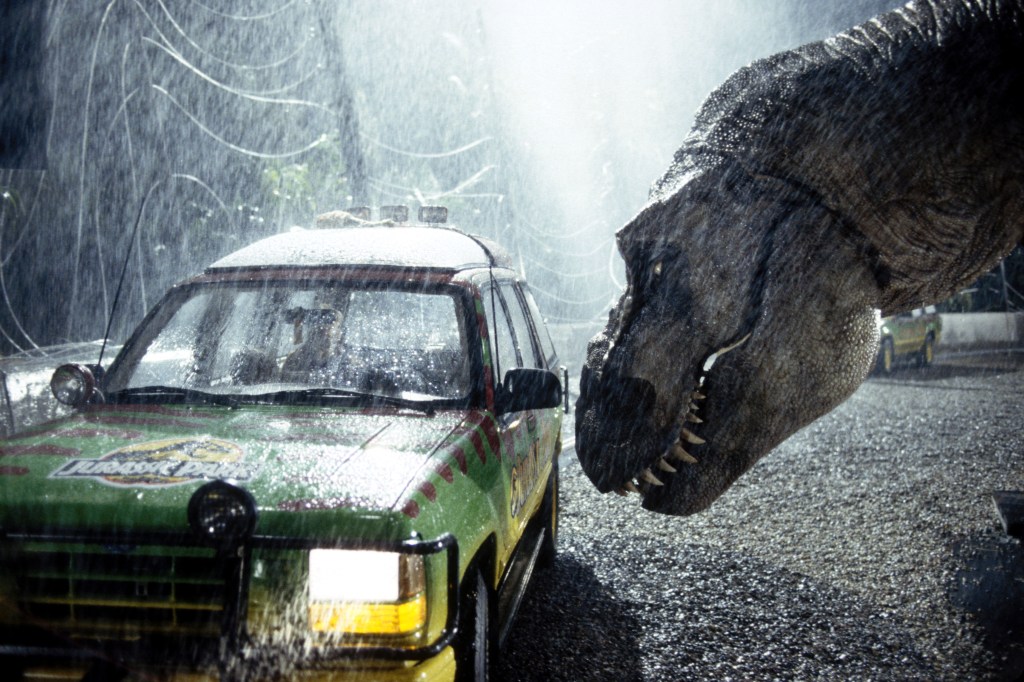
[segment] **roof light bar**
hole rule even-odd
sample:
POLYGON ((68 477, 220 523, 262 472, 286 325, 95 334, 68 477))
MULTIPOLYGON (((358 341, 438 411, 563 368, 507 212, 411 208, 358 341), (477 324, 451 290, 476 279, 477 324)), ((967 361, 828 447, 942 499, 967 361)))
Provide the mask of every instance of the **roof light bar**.
POLYGON ((404 223, 408 221, 409 215, 409 210, 408 206, 402 205, 385 205, 380 207, 379 212, 381 221, 391 221, 397 223, 404 223))
POLYGON ((443 206, 420 206, 418 212, 418 218, 420 222, 427 223, 447 223, 448 209, 443 206))
MULTIPOLYGON (((365 206, 359 206, 341 210, 336 210, 318 215, 315 220, 315 227, 322 229, 337 228, 373 224, 372 217, 372 208, 365 206)), ((409 222, 409 207, 404 205, 384 205, 378 209, 380 223, 402 224, 409 222)), ((443 206, 425 205, 418 208, 418 222, 426 224, 443 224, 448 222, 448 208, 443 206)))

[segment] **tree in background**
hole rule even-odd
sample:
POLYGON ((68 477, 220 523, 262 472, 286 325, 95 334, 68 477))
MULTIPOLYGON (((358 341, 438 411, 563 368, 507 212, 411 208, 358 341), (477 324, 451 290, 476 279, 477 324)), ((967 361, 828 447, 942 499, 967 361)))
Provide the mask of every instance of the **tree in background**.
POLYGON ((984 275, 970 287, 943 303, 939 308, 944 312, 1024 312, 1024 248, 1018 246, 995 268, 984 275))
POLYGON ((70 340, 98 338, 104 331, 122 269, 127 266, 124 291, 114 318, 114 337, 123 337, 171 283, 196 272, 213 259, 275 229, 284 206, 275 203, 267 178, 283 164, 306 164, 316 168, 317 182, 344 196, 358 194, 364 186, 361 151, 336 28, 338 5, 333 2, 294 3, 238 2, 221 12, 208 3, 129 2, 48 3, 21 0, 4 4, 0 43, 41 46, 43 60, 21 60, 17 79, 5 68, 3 83, 40 82, 44 91, 47 130, 30 144, 46 157, 43 169, 16 168, 7 156, 0 164, 0 184, 5 196, 0 217, 0 350, 5 352, 70 340), (7 20, 34 7, 36 32, 24 32, 24 21, 7 20))

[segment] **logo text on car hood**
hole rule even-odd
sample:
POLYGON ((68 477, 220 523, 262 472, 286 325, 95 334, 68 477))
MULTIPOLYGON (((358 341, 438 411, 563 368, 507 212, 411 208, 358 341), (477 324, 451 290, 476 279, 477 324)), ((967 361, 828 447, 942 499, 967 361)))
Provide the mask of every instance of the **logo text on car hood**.
POLYGON ((242 462, 243 450, 238 444, 219 439, 176 438, 144 442, 119 448, 99 458, 70 460, 49 475, 51 479, 92 478, 107 485, 133 487, 144 486, 161 487, 183 484, 199 479, 224 479, 247 480, 253 472, 242 462))

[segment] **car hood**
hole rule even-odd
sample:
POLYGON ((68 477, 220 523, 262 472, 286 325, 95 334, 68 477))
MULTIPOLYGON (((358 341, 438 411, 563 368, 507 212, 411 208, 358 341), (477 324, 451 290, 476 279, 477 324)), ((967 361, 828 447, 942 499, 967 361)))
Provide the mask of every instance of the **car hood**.
POLYGON ((355 516, 410 515, 413 494, 446 469, 445 454, 461 431, 480 421, 481 413, 469 411, 439 411, 431 415, 410 411, 275 407, 222 407, 98 406, 0 441, 0 530, 19 528, 70 528, 134 530, 187 530, 187 505, 192 492, 211 479, 232 480, 252 494, 263 520, 291 516, 297 511, 353 510, 355 516))

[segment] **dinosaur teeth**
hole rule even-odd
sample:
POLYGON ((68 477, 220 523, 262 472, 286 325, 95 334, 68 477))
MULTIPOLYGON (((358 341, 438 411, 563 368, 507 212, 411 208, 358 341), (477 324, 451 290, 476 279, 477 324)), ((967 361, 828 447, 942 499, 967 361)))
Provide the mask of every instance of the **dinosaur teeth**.
POLYGON ((673 447, 671 452, 671 456, 676 459, 684 462, 688 464, 697 464, 698 460, 687 452, 678 441, 673 447))
MULTIPOLYGON (((641 489, 642 486, 662 487, 665 483, 651 470, 656 469, 667 474, 676 474, 679 470, 669 462, 670 458, 689 465, 698 464, 699 460, 685 450, 683 442, 693 445, 702 445, 707 442, 687 428, 687 424, 703 424, 704 420, 695 414, 699 408, 695 401, 705 400, 706 396, 701 390, 705 377, 701 376, 694 390, 690 393, 686 411, 681 410, 678 416, 679 435, 671 447, 649 467, 641 470, 634 478, 627 480, 618 488, 612 491, 619 496, 626 496, 630 493, 644 494, 641 489)), ((738 343, 720 352, 725 352, 738 345, 738 343)))
POLYGON ((689 430, 685 428, 681 429, 680 438, 689 443, 696 445, 701 445, 706 443, 706 441, 698 436, 694 434, 689 430))
POLYGON ((648 468, 641 471, 639 475, 640 479, 655 486, 664 486, 663 482, 658 479, 651 471, 649 468, 648 468))

